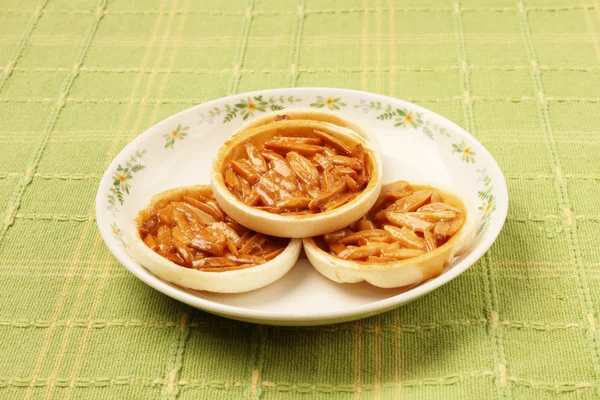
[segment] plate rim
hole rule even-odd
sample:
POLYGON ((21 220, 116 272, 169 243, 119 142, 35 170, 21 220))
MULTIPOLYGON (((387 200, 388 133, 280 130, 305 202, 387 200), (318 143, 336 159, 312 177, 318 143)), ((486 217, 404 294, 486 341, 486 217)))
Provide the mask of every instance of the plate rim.
POLYGON ((246 320, 253 320, 268 324, 275 322, 286 324, 325 324, 339 321, 356 319, 390 310, 424 295, 446 284, 467 270, 485 254, 496 240, 505 223, 509 204, 509 196, 505 176, 496 160, 483 144, 467 131, 442 115, 406 100, 376 93, 350 89, 327 87, 296 87, 294 88, 274 88, 241 93, 218 98, 192 106, 168 117, 147 128, 123 148, 113 159, 104 172, 95 199, 96 222, 102 238, 112 254, 123 266, 144 283, 168 296, 191 306, 219 315, 246 320), (462 260, 460 267, 456 266, 446 271, 439 276, 405 292, 369 303, 349 308, 343 311, 320 311, 308 313, 293 311, 288 312, 254 311, 201 298, 163 281, 141 266, 131 260, 124 250, 117 246, 117 241, 113 239, 109 225, 105 219, 107 214, 101 204, 111 184, 110 171, 114 170, 121 155, 135 149, 157 126, 173 121, 199 107, 209 107, 215 104, 245 96, 268 95, 274 92, 307 91, 334 91, 348 94, 374 96, 392 102, 400 101, 410 106, 416 111, 431 114, 442 121, 458 133, 477 143, 492 162, 492 166, 500 173, 494 187, 507 199, 505 204, 497 204, 495 223, 489 225, 486 237, 479 246, 462 260))

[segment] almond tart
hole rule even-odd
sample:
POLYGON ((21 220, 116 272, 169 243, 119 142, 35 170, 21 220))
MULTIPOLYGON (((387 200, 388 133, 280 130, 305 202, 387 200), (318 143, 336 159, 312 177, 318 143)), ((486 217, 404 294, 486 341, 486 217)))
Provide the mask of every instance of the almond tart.
POLYGON ((267 113, 251 120, 242 126, 236 133, 239 133, 252 128, 285 119, 294 120, 311 120, 315 121, 326 122, 346 128, 361 136, 371 143, 380 155, 380 145, 376 136, 364 126, 349 118, 336 113, 320 110, 305 108, 291 108, 267 113))
POLYGON ((369 142, 349 129, 326 122, 306 120, 290 120, 284 119, 255 127, 234 135, 220 149, 214 161, 211 178, 215 198, 223 210, 237 222, 255 231, 274 236, 298 238, 320 235, 337 230, 356 221, 372 207, 380 193, 382 171, 381 162, 377 153, 369 142))
POLYGON ((308 259, 317 270, 331 280, 342 283, 353 283, 365 280, 375 286, 387 288, 414 285, 438 276, 446 269, 454 257, 466 251, 471 244, 475 234, 476 217, 456 194, 426 185, 410 184, 404 181, 398 181, 384 186, 377 201, 368 213, 356 222, 342 229, 321 236, 303 239, 304 249, 308 259))
POLYGON ((301 241, 297 239, 286 239, 267 236, 250 230, 237 223, 227 216, 215 201, 209 185, 177 188, 160 193, 152 197, 148 206, 140 212, 134 222, 133 236, 130 247, 133 255, 144 267, 160 278, 175 284, 192 289, 226 293, 235 293, 253 290, 267 285, 282 277, 293 267, 299 256, 301 249, 301 241))

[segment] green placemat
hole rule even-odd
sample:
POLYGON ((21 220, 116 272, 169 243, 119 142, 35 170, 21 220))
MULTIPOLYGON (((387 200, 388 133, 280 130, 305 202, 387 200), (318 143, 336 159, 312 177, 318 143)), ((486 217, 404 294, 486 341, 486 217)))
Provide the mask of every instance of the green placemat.
POLYGON ((177 0, 3 0, 0 6, 0 197, 0 398, 11 399, 305 398, 359 399, 366 398, 531 398, 592 399, 600 395, 600 247, 600 140, 600 6, 597 0, 460 1, 267 0, 209 1, 177 0), (192 105, 237 92, 285 86, 328 86, 367 90, 407 99, 439 112, 471 131, 494 155, 506 174, 511 198, 509 217, 495 245, 480 262, 443 288, 396 311, 353 323, 315 328, 278 328, 239 323, 193 310, 149 288, 121 267, 103 244, 94 221, 94 198, 100 177, 111 160, 136 135, 163 118, 192 105))

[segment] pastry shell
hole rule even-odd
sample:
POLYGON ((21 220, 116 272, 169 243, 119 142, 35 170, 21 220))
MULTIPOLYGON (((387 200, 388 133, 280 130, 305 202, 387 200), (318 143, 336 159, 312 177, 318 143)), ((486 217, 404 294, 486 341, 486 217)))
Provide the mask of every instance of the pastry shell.
MULTIPOLYGON (((281 278, 295 265, 301 250, 301 240, 292 238, 284 251, 273 259, 263 264, 242 269, 219 272, 208 272, 180 266, 164 258, 146 246, 139 234, 138 228, 140 220, 140 215, 133 222, 129 243, 129 247, 132 255, 143 266, 155 275, 164 280, 190 289, 224 293, 237 293, 249 291, 263 287, 281 278)), ((162 192, 152 197, 146 210, 151 210, 173 200, 179 199, 185 196, 192 196, 200 194, 209 197, 212 193, 211 187, 207 185, 192 186, 176 188, 162 192)))
POLYGON ((466 210, 466 219, 460 230, 443 245, 433 251, 420 256, 395 262, 381 263, 371 263, 342 259, 325 251, 318 246, 312 237, 303 239, 303 246, 307 257, 311 264, 322 274, 333 281, 341 283, 353 283, 365 281, 375 286, 386 288, 400 287, 414 285, 439 276, 450 264, 453 258, 462 254, 468 250, 475 238, 477 222, 476 214, 461 197, 449 190, 426 185, 410 184, 415 191, 420 190, 435 189, 440 191, 448 204, 466 210))
POLYGON ((255 231, 272 236, 295 238, 301 238, 320 235, 334 231, 346 226, 360 219, 375 203, 381 190, 382 164, 377 152, 369 142, 349 129, 326 122, 306 120, 281 120, 250 129, 232 136, 221 148, 214 159, 211 175, 211 181, 214 195, 219 205, 229 216, 242 225, 255 231), (294 215, 280 215, 261 210, 246 204, 233 195, 225 183, 223 174, 224 168, 230 160, 235 159, 243 153, 245 142, 261 143, 275 136, 290 132, 305 129, 316 129, 327 133, 348 144, 361 144, 369 158, 371 179, 362 192, 354 199, 341 207, 316 214, 294 215))

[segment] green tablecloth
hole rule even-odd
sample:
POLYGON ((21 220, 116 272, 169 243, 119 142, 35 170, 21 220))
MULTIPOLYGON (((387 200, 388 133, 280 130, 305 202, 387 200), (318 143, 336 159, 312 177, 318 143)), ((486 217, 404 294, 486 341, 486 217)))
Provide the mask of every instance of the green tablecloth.
POLYGON ((538 398, 590 399, 600 395, 600 138, 600 6, 597 0, 460 1, 316 0, 285 1, 275 0, 202 1, 186 0, 3 0, 0 6, 0 226, 0 398, 106 399, 327 398, 538 398), (187 307, 151 289, 121 267, 103 244, 94 221, 94 198, 99 180, 107 165, 126 143, 155 122, 196 103, 243 91, 286 86, 327 86, 367 90, 407 99, 439 112, 472 132, 496 157, 507 177, 511 200, 508 220, 494 247, 481 261, 453 282, 416 302, 380 316, 348 324, 310 328, 263 327, 226 320, 187 307))

